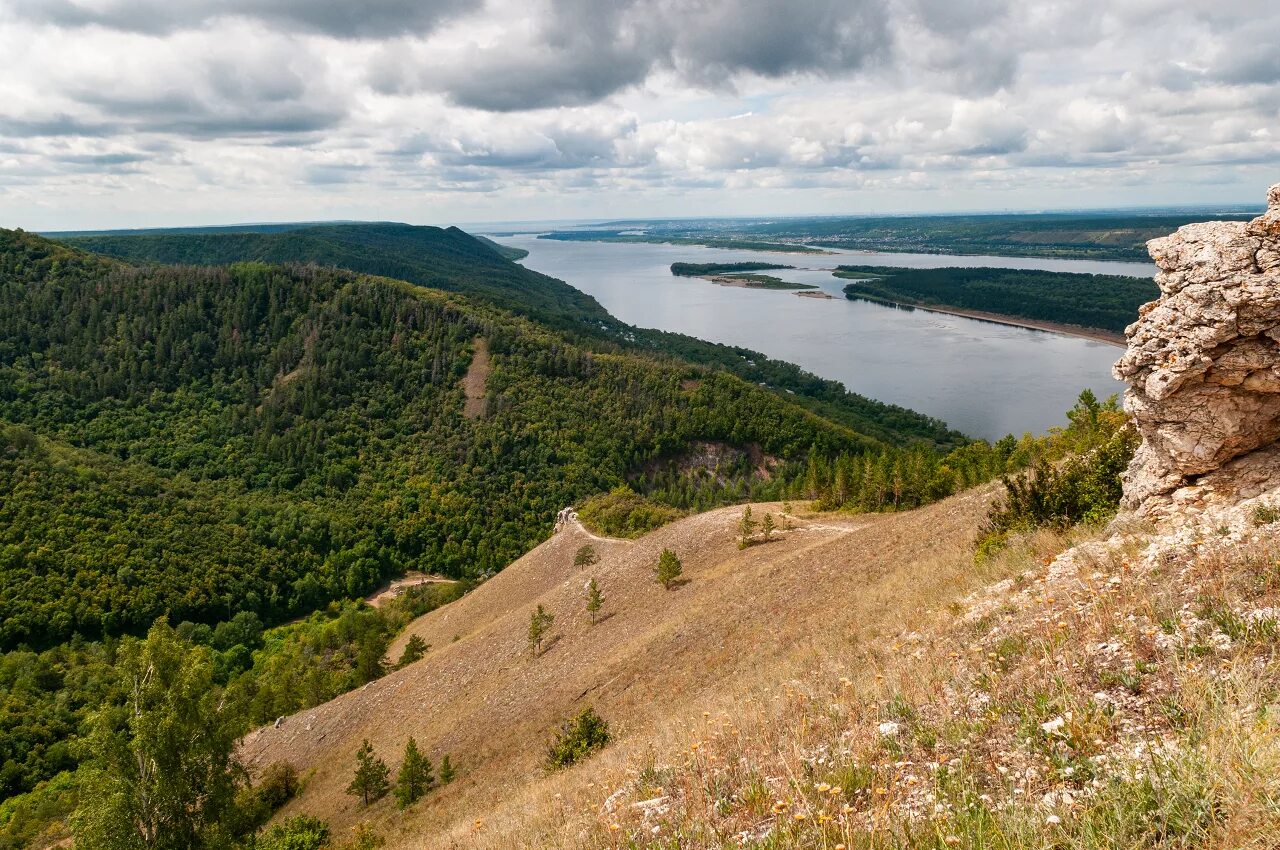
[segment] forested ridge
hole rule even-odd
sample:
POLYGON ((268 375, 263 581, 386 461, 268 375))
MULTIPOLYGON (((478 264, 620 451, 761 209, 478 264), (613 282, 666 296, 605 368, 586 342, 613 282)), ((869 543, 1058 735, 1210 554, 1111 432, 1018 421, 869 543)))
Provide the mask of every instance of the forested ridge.
POLYGON ((823 452, 876 450, 878 442, 819 418, 730 375, 625 355, 589 353, 522 319, 416 287, 315 266, 119 267, 49 245, 46 258, 32 259, 34 236, 7 233, 5 263, 19 268, 0 283, 0 418, 11 425, 4 458, 6 534, 0 643, 52 641, 142 627, 160 613, 213 622, 247 606, 271 620, 309 610, 329 599, 360 595, 390 575, 412 567, 471 577, 501 568, 544 536, 556 509, 626 481, 629 472, 704 439, 758 444, 771 454, 799 461, 815 445, 823 452), (474 336, 485 336, 494 356, 486 414, 474 422, 461 416, 461 378, 474 336))
POLYGON ((848 392, 841 383, 822 379, 790 363, 772 360, 750 349, 721 345, 678 334, 632 327, 611 316, 591 297, 558 280, 533 272, 503 258, 487 245, 459 230, 381 223, 301 226, 255 234, 236 227, 228 232, 195 231, 63 238, 68 244, 136 262, 181 263, 215 265, 247 260, 314 263, 401 279, 414 284, 457 292, 527 317, 562 332, 587 349, 600 352, 642 351, 726 370, 750 382, 762 384, 828 418, 893 445, 924 443, 946 448, 960 444, 964 439, 934 418, 848 392))
POLYGON ((1119 334, 1138 317, 1139 306, 1158 297, 1158 287, 1148 278, 1017 269, 952 267, 932 269, 910 269, 887 267, 841 265, 835 274, 857 280, 843 288, 847 297, 908 305, 950 307, 1099 329, 1119 334))
POLYGON ((499 308, 480 291, 466 297, 317 263, 134 266, 16 231, 0 231, 0 645, 0 793, 0 847, 24 847, 43 831, 56 837, 83 786, 84 732, 100 706, 121 699, 118 652, 161 617, 178 626, 172 638, 207 656, 211 681, 229 691, 245 724, 318 703, 383 674, 387 642, 408 619, 462 592, 545 538, 557 509, 597 496, 615 521, 643 528, 688 511, 748 498, 815 498, 824 507, 866 510, 910 508, 1015 468, 1029 455, 1013 444, 967 443, 945 455, 938 447, 962 441, 909 410, 852 403, 841 386, 742 350, 660 333, 626 345, 597 345, 499 308), (466 581, 376 613, 357 601, 384 581, 411 568, 458 577, 466 581), (492 359, 482 415, 465 418, 461 385, 477 336, 486 340, 492 359), (802 387, 802 401, 731 375, 735 367, 802 387), (710 443, 724 448, 713 467, 689 462, 710 443), (680 360, 687 349, 707 365, 680 360))

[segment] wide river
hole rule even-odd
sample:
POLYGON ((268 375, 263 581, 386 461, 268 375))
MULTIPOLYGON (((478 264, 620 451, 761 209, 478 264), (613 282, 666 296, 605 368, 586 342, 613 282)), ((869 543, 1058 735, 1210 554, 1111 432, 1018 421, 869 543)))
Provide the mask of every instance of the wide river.
POLYGON ((909 311, 843 298, 843 281, 830 275, 830 269, 839 263, 912 267, 987 266, 1150 276, 1156 271, 1151 264, 976 256, 850 252, 838 256, 770 253, 657 244, 547 240, 526 234, 498 238, 501 243, 529 250, 524 266, 563 280, 594 297, 614 316, 633 325, 683 333, 710 341, 748 347, 838 381, 856 393, 932 415, 969 435, 995 439, 1008 433, 1040 432, 1064 422, 1063 414, 1086 386, 1103 398, 1124 389, 1110 375, 1110 366, 1121 353, 1120 347, 1068 336, 918 310, 909 311), (837 298, 830 300, 797 296, 794 292, 719 286, 700 279, 673 277, 669 268, 672 262, 733 262, 750 260, 791 264, 798 269, 770 272, 786 280, 814 284, 837 298))

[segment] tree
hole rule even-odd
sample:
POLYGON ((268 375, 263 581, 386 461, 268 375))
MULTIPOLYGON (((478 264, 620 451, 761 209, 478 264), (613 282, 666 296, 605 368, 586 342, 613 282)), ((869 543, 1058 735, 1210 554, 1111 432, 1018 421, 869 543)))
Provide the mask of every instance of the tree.
POLYGON ((531 615, 528 633, 528 638, 531 651, 535 657, 540 654, 543 642, 550 627, 554 620, 554 615, 544 610, 543 606, 539 604, 531 615))
POLYGON ((235 742, 244 729, 242 715, 214 682, 215 666, 208 648, 187 645, 163 619, 152 627, 144 640, 125 639, 119 647, 115 669, 121 698, 102 707, 94 718, 79 806, 72 821, 77 846, 99 850, 194 850, 214 846, 225 840, 222 818, 230 813, 237 788, 246 774, 233 755, 235 742))
POLYGON ((381 677, 386 671, 383 661, 383 657, 387 648, 387 636, 376 631, 371 631, 360 642, 356 662, 356 675, 362 684, 371 682, 381 677))
POLYGON ((439 778, 442 785, 448 784, 455 778, 456 772, 451 762, 449 754, 445 753, 442 757, 439 778))
POLYGON ((405 808, 420 799, 430 788, 434 782, 431 761, 420 752, 414 738, 410 737, 406 745, 402 762, 397 778, 395 793, 400 808, 405 808))
POLYGON ((390 787, 388 779, 389 769, 385 762, 376 756, 369 741, 366 738, 357 754, 357 768, 352 781, 346 790, 349 795, 360 797, 365 807, 386 795, 390 787))
POLYGON ((770 540, 775 529, 774 521, 772 516, 769 512, 764 515, 762 526, 763 536, 766 542, 770 540))
POLYGON ((604 597, 594 577, 591 577, 586 586, 586 602, 585 607, 591 618, 592 625, 597 624, 598 614, 602 607, 604 602, 604 597))
POLYGON ((757 527, 757 522, 753 519, 751 505, 746 505, 739 527, 740 533, 740 539, 739 548, 745 548, 750 545, 751 539, 754 534, 757 527))
POLYGON ((665 589, 670 590, 673 585, 682 574, 682 565, 675 552, 669 549, 663 549, 655 569, 656 579, 665 589))
POLYGON ((422 658, 430 648, 423 638, 415 634, 410 637, 397 663, 397 668, 402 668, 422 658))
POLYGON ((562 723, 558 732, 548 749, 548 765, 552 768, 567 767, 587 757, 607 745, 610 739, 610 733, 608 723, 596 713, 593 707, 588 706, 575 717, 562 723))
POLYGON ((574 560, 575 567, 580 567, 592 565, 598 562, 598 555, 594 547, 590 544, 585 544, 577 550, 574 560))

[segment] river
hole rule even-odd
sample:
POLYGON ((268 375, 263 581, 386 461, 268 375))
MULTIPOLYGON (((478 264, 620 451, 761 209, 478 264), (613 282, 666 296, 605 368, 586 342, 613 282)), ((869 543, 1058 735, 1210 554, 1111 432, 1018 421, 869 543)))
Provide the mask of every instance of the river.
POLYGON ((527 250, 526 267, 560 279, 596 298, 611 313, 629 324, 683 333, 710 341, 748 347, 843 383, 850 391, 937 417, 966 434, 994 440, 1005 434, 1039 433, 1064 422, 1063 414, 1086 386, 1103 398, 1124 388, 1110 376, 1110 366, 1122 352, 1117 346, 1074 337, 919 310, 909 311, 843 298, 844 283, 829 272, 837 263, 912 267, 987 266, 1150 276, 1156 271, 1151 264, 1002 257, 852 252, 829 255, 784 254, 659 244, 546 240, 522 234, 497 238, 501 243, 527 250), (798 269, 769 272, 785 280, 813 284, 836 297, 832 300, 796 296, 795 292, 719 286, 700 279, 673 277, 668 267, 674 262, 762 261, 796 265, 798 269))

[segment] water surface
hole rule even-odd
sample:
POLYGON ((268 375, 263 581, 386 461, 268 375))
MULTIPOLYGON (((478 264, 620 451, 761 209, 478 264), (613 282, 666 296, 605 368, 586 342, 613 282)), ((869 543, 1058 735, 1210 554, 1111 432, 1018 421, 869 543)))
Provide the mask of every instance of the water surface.
POLYGON ((843 298, 844 281, 831 276, 830 269, 838 264, 914 267, 981 266, 1151 276, 1155 270, 1150 264, 1000 257, 844 252, 835 255, 784 254, 657 244, 545 240, 529 234, 499 238, 501 243, 529 250, 524 266, 563 280, 596 298, 611 314, 633 325, 683 333, 710 341, 748 347, 843 383, 851 391, 931 415, 972 436, 995 439, 1007 433, 1039 432, 1063 423, 1063 415, 1084 387, 1103 397, 1124 389, 1109 374, 1122 349, 1095 341, 918 310, 909 311, 843 298), (799 298, 794 292, 723 287, 695 278, 674 278, 668 267, 674 262, 762 261, 795 265, 798 269, 769 272, 785 280, 818 285, 836 299, 799 298))

